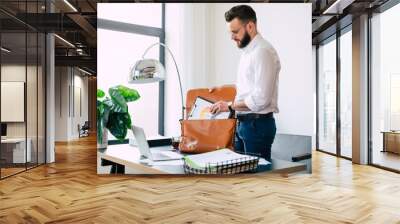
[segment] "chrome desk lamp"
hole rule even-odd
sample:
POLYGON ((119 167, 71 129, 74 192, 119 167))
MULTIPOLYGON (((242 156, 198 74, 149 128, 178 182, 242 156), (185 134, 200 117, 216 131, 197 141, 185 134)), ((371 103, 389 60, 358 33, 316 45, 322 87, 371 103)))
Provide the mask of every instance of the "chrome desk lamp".
POLYGON ((153 47, 157 45, 163 46, 168 51, 172 58, 177 72, 179 83, 181 96, 182 112, 182 121, 184 118, 184 112, 185 108, 183 100, 183 93, 181 79, 178 67, 174 56, 168 46, 162 43, 154 43, 147 48, 142 56, 142 59, 138 60, 132 68, 129 75, 129 83, 134 84, 139 84, 157 82, 165 80, 165 69, 159 60, 153 59, 148 59, 144 58, 147 52, 153 47))

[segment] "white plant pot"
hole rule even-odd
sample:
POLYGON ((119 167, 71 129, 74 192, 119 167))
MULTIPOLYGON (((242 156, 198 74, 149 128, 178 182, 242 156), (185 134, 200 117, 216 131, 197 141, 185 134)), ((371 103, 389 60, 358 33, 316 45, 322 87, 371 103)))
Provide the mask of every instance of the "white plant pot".
POLYGON ((102 139, 102 143, 101 144, 99 140, 97 140, 97 148, 99 149, 103 149, 107 148, 108 144, 108 129, 104 128, 103 131, 102 139))

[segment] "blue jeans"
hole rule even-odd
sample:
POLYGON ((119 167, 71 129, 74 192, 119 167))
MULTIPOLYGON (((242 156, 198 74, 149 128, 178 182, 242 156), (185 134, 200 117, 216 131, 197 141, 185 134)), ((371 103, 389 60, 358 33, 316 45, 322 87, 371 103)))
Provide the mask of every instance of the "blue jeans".
POLYGON ((275 137, 276 133, 276 128, 275 119, 272 117, 268 118, 260 118, 249 120, 242 121, 238 121, 238 124, 235 136, 235 151, 239 153, 244 153, 257 154, 269 161, 271 161, 271 147, 275 137))

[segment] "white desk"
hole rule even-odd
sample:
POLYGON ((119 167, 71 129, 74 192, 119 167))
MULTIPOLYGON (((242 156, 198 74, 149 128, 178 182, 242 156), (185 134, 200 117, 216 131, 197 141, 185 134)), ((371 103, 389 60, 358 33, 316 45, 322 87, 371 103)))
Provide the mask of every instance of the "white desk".
POLYGON ((15 163, 20 163, 31 162, 31 145, 32 143, 30 138, 27 138, 27 142, 26 153, 25 150, 25 138, 8 138, 4 139, 1 139, 1 144, 4 145, 13 145, 13 158, 12 162, 15 163))
MULTIPOLYGON (((128 144, 118 144, 116 145, 109 145, 107 149, 98 149, 97 155, 98 157, 98 167, 101 166, 99 162, 103 159, 125 166, 125 173, 128 174, 184 174, 183 165, 183 160, 164 161, 152 162, 151 164, 147 164, 141 163, 140 158, 140 153, 138 149, 128 144)), ((282 160, 272 158, 272 168, 267 172, 291 173, 298 172, 306 170, 306 165, 302 163, 282 160)), ((172 146, 163 146, 159 147, 154 147, 150 149, 154 150, 170 150, 172 146)), ((105 173, 98 173, 101 174, 107 174, 105 173)))

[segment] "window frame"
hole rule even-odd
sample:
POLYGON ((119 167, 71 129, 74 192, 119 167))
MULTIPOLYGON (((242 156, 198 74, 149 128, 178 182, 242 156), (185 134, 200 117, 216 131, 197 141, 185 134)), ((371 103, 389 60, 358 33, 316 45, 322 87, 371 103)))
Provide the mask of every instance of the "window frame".
POLYGON ((349 160, 352 160, 352 158, 342 155, 341 150, 341 98, 341 66, 340 62, 341 58, 340 51, 340 41, 341 36, 347 33, 352 31, 352 23, 349 24, 324 39, 320 40, 316 45, 316 151, 317 151, 349 160), (320 77, 319 70, 319 49, 320 45, 328 43, 332 41, 336 41, 336 102, 336 152, 334 153, 330 152, 319 147, 319 133, 320 135, 319 124, 320 121, 319 116, 319 81, 320 77))
MULTIPOLYGON (((97 19, 97 28, 99 28, 107 30, 137 34, 154 37, 158 37, 160 43, 165 44, 165 3, 161 3, 161 28, 128 23, 98 18, 97 19)), ((159 82, 159 91, 158 114, 158 134, 164 137, 165 131, 165 112, 164 114, 165 106, 165 98, 164 100, 165 92, 165 80, 159 82)), ((159 51, 159 60, 164 67, 165 65, 165 48, 160 46, 159 51)), ((129 139, 125 139, 124 141, 113 140, 109 140, 107 144, 125 144, 129 142, 129 139)))
POLYGON ((373 105, 372 98, 373 91, 372 84, 372 56, 373 58, 372 43, 373 40, 372 35, 373 29, 372 24, 373 14, 379 14, 383 13, 388 10, 400 3, 399 0, 388 0, 388 1, 376 8, 372 10, 368 11, 368 15, 367 26, 368 27, 367 34, 368 45, 367 62, 368 66, 367 71, 368 98, 367 100, 368 106, 367 116, 368 122, 367 126, 368 150, 368 157, 367 159, 368 165, 379 168, 385 170, 397 173, 400 173, 400 170, 395 169, 375 163, 373 161, 373 149, 374 151, 373 142, 373 129, 372 124, 373 116, 372 110, 373 105))
MULTIPOLYGON (((385 170, 397 173, 400 173, 400 170, 394 169, 377 164, 373 164, 373 147, 372 112, 372 95, 373 91, 372 86, 372 31, 372 19, 374 13, 382 13, 391 8, 399 4, 399 0, 388 0, 383 4, 373 9, 366 11, 368 16, 367 25, 367 32, 366 36, 368 49, 367 50, 367 106, 367 139, 368 143, 367 156, 367 165, 379 168, 385 170)), ((318 84, 319 80, 319 64, 318 49, 321 42, 327 41, 331 41, 328 39, 335 35, 335 33, 319 41, 315 44, 316 46, 316 151, 325 153, 341 158, 351 160, 353 159, 340 155, 340 153, 336 154, 325 151, 319 148, 319 99, 319 93, 318 95, 319 88, 318 84)), ((340 45, 340 35, 337 35, 341 31, 336 31, 336 36, 337 46, 340 45)), ((347 26, 352 25, 351 21, 345 28, 342 29, 344 35, 347 26)), ((337 97, 341 93, 337 92, 337 97)), ((341 142, 337 142, 337 146, 341 146, 338 144, 341 142)), ((337 85, 340 85, 340 82, 337 82, 337 85)), ((340 134, 336 136, 340 138, 340 134)), ((339 55, 337 51, 337 56, 339 55)), ((337 71, 338 73, 341 71, 337 71)), ((339 101, 340 104, 340 98, 339 101)))

